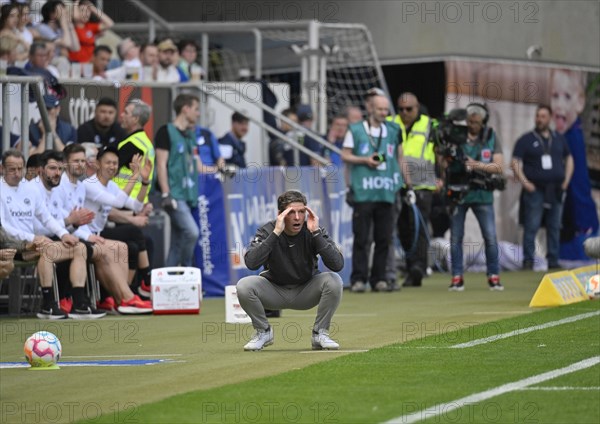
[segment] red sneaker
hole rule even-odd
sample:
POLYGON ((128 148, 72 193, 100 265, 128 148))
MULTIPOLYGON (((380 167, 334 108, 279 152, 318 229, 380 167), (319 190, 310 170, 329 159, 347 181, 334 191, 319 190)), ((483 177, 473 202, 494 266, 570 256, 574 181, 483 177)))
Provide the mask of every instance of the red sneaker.
POLYGON ((451 291, 464 291, 464 281, 462 275, 456 275, 452 277, 451 283, 448 290, 451 291))
POLYGON ((152 313, 152 303, 149 301, 142 301, 138 295, 134 295, 129 301, 122 300, 117 309, 121 314, 145 314, 152 313))
POLYGON ((504 289, 503 285, 500 283, 500 279, 498 275, 492 275, 488 276, 488 284, 491 291, 503 291, 504 289))
POLYGON ((150 299, 151 295, 151 285, 146 283, 145 281, 142 281, 139 286, 137 290, 138 294, 148 299, 150 299))
POLYGON ((61 298, 59 302, 60 309, 63 311, 67 314, 71 312, 73 304, 72 298, 61 298))
POLYGON ((116 304, 116 303, 113 297, 110 296, 98 302, 97 303, 97 309, 101 309, 110 312, 115 310, 116 304))

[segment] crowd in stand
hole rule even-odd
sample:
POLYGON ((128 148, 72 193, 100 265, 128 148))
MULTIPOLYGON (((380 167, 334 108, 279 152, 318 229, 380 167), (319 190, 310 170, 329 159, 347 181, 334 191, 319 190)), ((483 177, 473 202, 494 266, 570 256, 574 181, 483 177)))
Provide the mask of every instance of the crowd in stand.
POLYGON ((199 47, 193 39, 183 39, 176 44, 171 38, 140 45, 130 38, 122 39, 114 48, 107 44, 99 44, 97 40, 114 24, 111 18, 95 7, 93 0, 80 0, 66 4, 60 0, 49 0, 44 3, 34 25, 28 1, 12 1, 2 5, 0 13, 0 59, 5 73, 16 75, 42 75, 46 80, 48 86, 57 86, 57 79, 68 78, 119 81, 128 79, 169 83, 203 79, 204 71, 197 62, 199 47), (113 53, 119 58, 113 60, 113 53))

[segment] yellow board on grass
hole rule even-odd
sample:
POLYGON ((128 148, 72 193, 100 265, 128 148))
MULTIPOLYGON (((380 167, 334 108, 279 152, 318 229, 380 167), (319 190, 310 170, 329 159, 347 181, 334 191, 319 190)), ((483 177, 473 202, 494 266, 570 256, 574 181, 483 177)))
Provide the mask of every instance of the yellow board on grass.
POLYGON ((580 282, 578 276, 584 278, 585 274, 583 270, 590 267, 584 267, 575 269, 571 271, 563 271, 546 274, 542 279, 528 307, 545 307, 565 305, 579 302, 589 300, 589 296, 586 293, 584 287, 580 282))
POLYGON ((574 269, 571 271, 581 286, 585 289, 587 285, 590 278, 599 273, 599 265, 590 265, 588 266, 582 267, 574 269))

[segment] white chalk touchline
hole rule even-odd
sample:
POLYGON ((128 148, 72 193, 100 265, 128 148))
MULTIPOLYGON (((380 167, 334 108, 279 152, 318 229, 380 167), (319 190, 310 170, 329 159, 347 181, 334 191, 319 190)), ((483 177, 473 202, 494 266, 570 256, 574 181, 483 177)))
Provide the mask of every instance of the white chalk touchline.
MULTIPOLYGON (((339 314, 335 314, 335 317, 374 317, 378 315, 379 314, 373 313, 341 313, 339 314)), ((314 314, 292 314, 294 313, 288 314, 286 312, 285 317, 313 317, 316 315, 314 314)))
POLYGON ((577 315, 555 321, 548 322, 543 324, 533 326, 509 332, 475 340, 451 346, 450 348, 466 348, 475 346, 511 337, 518 335, 553 327, 560 325, 577 321, 595 316, 600 315, 600 311, 593 312, 577 315))
POLYGON ((298 352, 304 354, 319 353, 359 353, 366 352, 370 351, 368 349, 350 350, 327 350, 323 349, 324 350, 299 351, 301 352, 298 352))
POLYGON ((520 390, 526 387, 544 382, 561 376, 592 367, 600 363, 600 356, 595 356, 570 365, 566 367, 550 371, 510 383, 449 402, 433 406, 424 410, 394 418, 386 422, 386 424, 398 423, 405 424, 413 423, 447 413, 470 404, 476 404, 485 400, 514 391, 520 390))
POLYGON ((124 354, 122 355, 93 355, 71 356, 63 356, 62 359, 71 358, 114 358, 137 357, 165 357, 182 356, 182 354, 124 354))
POLYGON ((563 386, 562 387, 558 386, 554 387, 551 386, 547 387, 527 387, 518 390, 523 391, 600 391, 600 386, 596 387, 585 387, 563 386))

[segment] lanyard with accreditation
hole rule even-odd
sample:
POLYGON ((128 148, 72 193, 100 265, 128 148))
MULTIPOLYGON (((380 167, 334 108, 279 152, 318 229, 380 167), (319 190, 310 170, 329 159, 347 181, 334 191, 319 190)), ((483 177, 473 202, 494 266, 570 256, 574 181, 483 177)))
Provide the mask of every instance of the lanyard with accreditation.
POLYGON ((540 142, 543 149, 544 149, 544 153, 541 157, 541 166, 543 170, 550 170, 553 166, 552 162, 552 158, 550 154, 553 139, 552 138, 552 133, 550 130, 548 139, 546 144, 542 136, 535 130, 533 133, 536 139, 540 142))

